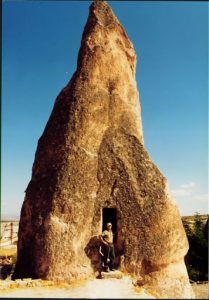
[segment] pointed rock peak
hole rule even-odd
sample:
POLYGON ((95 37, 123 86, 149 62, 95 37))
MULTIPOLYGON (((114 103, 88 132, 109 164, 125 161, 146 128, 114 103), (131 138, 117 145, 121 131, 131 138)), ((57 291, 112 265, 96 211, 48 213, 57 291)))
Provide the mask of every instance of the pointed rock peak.
POLYGON ((158 298, 181 299, 193 299, 193 295, 184 261, 184 257, 188 250, 188 244, 179 213, 166 185, 166 180, 151 160, 143 145, 143 135, 139 97, 135 77, 135 69, 136 57, 134 49, 125 32, 110 8, 105 1, 94 1, 91 5, 79 52, 77 69, 68 85, 57 98, 51 115, 43 134, 39 140, 32 172, 32 178, 26 190, 24 203, 22 207, 18 238, 18 256, 12 279, 32 277, 56 281, 88 279, 101 272, 101 258, 99 254, 99 240, 94 237, 100 235, 101 225, 105 225, 108 218, 116 225, 117 235, 114 243, 117 248, 115 266, 130 275, 136 277, 137 284, 147 290, 151 289, 158 298), (110 208, 114 208, 114 213, 110 212, 110 208))
POLYGON ((91 17, 93 14, 96 18, 97 22, 104 26, 107 26, 114 23, 119 23, 111 8, 109 6, 106 1, 104 1, 94 0, 90 7, 90 13, 91 17))
MULTIPOLYGON (((108 60, 108 64, 115 65, 115 61, 119 61, 121 57, 122 60, 119 64, 123 70, 124 62, 123 58, 124 54, 127 58, 129 66, 131 69, 132 75, 135 74, 136 56, 135 50, 124 29, 120 23, 112 10, 109 6, 106 1, 97 1, 92 2, 89 9, 89 13, 88 17, 83 33, 81 42, 81 46, 79 52, 77 64, 77 70, 82 70, 82 72, 86 72, 87 68, 87 63, 88 61, 92 70, 92 63, 101 59, 100 55, 103 53, 102 56, 106 62, 108 60), (113 53, 117 53, 116 57, 114 59, 114 63, 110 63, 111 57, 113 53), (106 54, 108 53, 112 53, 111 55, 106 54)), ((88 71, 88 78, 90 73, 92 73, 88 71)))

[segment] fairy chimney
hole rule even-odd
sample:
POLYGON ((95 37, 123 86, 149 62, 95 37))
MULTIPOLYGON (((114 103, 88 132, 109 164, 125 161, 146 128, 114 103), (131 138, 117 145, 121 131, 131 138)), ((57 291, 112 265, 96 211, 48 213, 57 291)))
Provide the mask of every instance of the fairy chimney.
POLYGON ((57 97, 53 110, 38 144, 32 171, 32 178, 27 188, 20 219, 17 262, 13 279, 29 277, 53 280, 70 280, 89 277, 95 273, 98 260, 98 237, 107 222, 111 221, 117 234, 115 245, 117 266, 138 279, 138 284, 142 285, 160 297, 190 297, 192 294, 184 261, 184 257, 188 249, 188 244, 177 206, 169 194, 165 178, 153 163, 144 147, 139 98, 135 77, 136 53, 125 31, 105 1, 95 1, 90 5, 89 16, 83 34, 78 56, 77 69, 70 81, 57 97), (123 268, 121 264, 121 257, 123 257, 123 268))

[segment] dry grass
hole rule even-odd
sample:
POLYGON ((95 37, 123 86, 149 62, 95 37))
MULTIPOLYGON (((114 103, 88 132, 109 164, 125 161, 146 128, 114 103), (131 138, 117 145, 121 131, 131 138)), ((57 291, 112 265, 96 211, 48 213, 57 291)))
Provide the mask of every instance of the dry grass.
POLYGON ((15 247, 11 248, 7 248, 9 249, 5 248, 0 248, 0 256, 16 256, 17 252, 17 248, 15 247))

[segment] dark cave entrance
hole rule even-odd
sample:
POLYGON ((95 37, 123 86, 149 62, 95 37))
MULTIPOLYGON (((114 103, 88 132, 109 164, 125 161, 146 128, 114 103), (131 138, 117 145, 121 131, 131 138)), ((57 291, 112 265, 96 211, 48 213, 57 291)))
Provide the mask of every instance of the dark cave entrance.
POLYGON ((106 225, 108 222, 112 223, 112 230, 114 234, 117 232, 117 209, 115 208, 103 208, 102 211, 102 231, 106 230, 106 225))

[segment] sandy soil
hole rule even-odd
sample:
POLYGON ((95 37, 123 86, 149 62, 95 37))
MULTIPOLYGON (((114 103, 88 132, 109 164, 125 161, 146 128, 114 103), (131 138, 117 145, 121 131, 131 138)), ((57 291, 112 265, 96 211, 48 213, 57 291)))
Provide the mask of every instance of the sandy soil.
MULTIPOLYGON (((16 288, 12 288, 5 290, 0 290, 0 297, 9 298, 73 298, 108 298, 112 299, 117 298, 142 299, 154 299, 154 297, 146 293, 143 288, 136 290, 132 284, 131 277, 125 276, 121 279, 95 279, 74 284, 70 285, 58 286, 38 287, 16 288)), ((194 291, 197 299, 208 299, 208 284, 198 284, 192 286, 194 291)))
POLYGON ((48 287, 18 288, 0 291, 0 297, 5 297, 12 298, 10 297, 21 298, 27 298, 31 297, 36 298, 108 298, 113 299, 113 298, 148 299, 155 299, 150 295, 146 294, 144 290, 142 289, 137 292, 134 287, 130 278, 129 277, 125 277, 121 279, 113 279, 115 278, 107 279, 95 279, 85 282, 79 284, 69 285, 65 287, 48 287))
POLYGON ((208 295, 208 284, 194 284, 196 285, 192 285, 193 290, 196 296, 196 299, 207 299, 209 298, 208 295))

